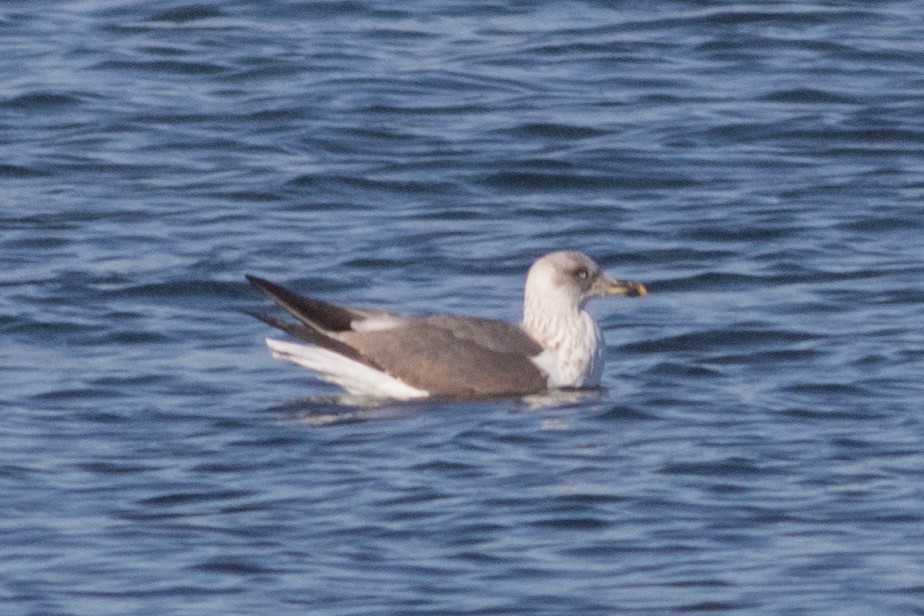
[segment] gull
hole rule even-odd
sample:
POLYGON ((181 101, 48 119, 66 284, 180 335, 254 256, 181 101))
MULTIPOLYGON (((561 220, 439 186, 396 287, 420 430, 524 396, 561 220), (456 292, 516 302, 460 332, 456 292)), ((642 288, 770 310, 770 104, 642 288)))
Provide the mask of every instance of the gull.
POLYGON ((338 385, 356 396, 409 400, 429 397, 464 398, 529 395, 553 389, 578 389, 599 387, 604 361, 604 344, 600 328, 585 307, 590 299, 608 295, 646 296, 646 287, 638 282, 610 278, 588 255, 575 251, 556 251, 541 257, 529 268, 524 289, 523 320, 518 324, 493 319, 456 315, 408 316, 379 310, 332 303, 306 297, 267 280, 247 274, 246 279, 294 318, 294 322, 263 314, 252 315, 297 339, 297 343, 267 337, 266 342, 274 357, 294 362, 316 373, 322 379, 338 385))

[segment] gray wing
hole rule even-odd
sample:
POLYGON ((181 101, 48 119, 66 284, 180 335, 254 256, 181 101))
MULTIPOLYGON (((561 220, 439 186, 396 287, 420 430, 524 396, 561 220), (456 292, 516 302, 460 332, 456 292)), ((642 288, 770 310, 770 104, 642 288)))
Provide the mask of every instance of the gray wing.
POLYGON ((534 356, 539 354, 544 350, 539 343, 530 336, 519 326, 500 320, 474 317, 447 315, 437 315, 423 318, 419 320, 438 328, 450 330, 455 338, 462 340, 467 340, 479 346, 496 352, 522 354, 528 356, 534 356))
POLYGON ((519 395, 547 390, 547 378, 529 358, 542 352, 542 348, 519 327, 502 321, 450 316, 409 319, 406 325, 381 331, 359 332, 345 332, 339 338, 391 375, 414 387, 429 391, 432 395, 463 396, 519 395))

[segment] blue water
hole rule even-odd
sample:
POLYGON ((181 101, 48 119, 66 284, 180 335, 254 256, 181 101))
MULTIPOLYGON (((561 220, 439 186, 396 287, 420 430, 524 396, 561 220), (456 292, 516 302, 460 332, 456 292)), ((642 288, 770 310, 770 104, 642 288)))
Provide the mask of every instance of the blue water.
POLYGON ((13 615, 386 614, 673 615, 924 614, 924 13, 919 2, 472 2, 167 2, 11 0, 0 8, 0 613, 13 615), (263 342, 269 328, 242 312, 268 305, 242 278, 249 271, 325 298, 417 313, 447 311, 517 320, 524 270, 542 252, 563 247, 584 249, 614 275, 644 281, 651 296, 593 304, 609 345, 602 393, 534 400, 358 405, 295 366, 270 359, 263 342))

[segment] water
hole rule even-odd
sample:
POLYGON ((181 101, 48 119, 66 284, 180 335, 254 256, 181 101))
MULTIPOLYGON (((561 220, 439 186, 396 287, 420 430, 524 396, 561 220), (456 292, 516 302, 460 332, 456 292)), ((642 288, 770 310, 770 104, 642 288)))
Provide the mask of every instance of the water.
POLYGON ((306 614, 924 614, 924 268, 924 18, 917 2, 624 2, 530 3, 240 2, 156 3, 7 1, 0 10, 0 363, 0 612, 25 615, 306 614), (270 359, 262 341, 269 329, 241 312, 267 305, 242 279, 252 272, 323 297, 413 312, 446 311, 516 319, 523 275, 534 256, 564 246, 590 252, 613 274, 646 282, 651 296, 594 305, 609 344, 603 391, 573 398, 358 406, 296 367, 270 359))

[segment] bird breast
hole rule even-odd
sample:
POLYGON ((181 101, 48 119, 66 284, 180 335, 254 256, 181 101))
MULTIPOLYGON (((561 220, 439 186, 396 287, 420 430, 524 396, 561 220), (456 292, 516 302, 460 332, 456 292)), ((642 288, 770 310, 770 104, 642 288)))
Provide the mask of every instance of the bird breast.
POLYGON ((548 375, 548 385, 553 388, 570 387, 593 387, 599 385, 603 364, 602 336, 597 325, 588 312, 582 310, 571 318, 548 323, 540 327, 527 327, 528 331, 546 350, 533 361, 548 375))

